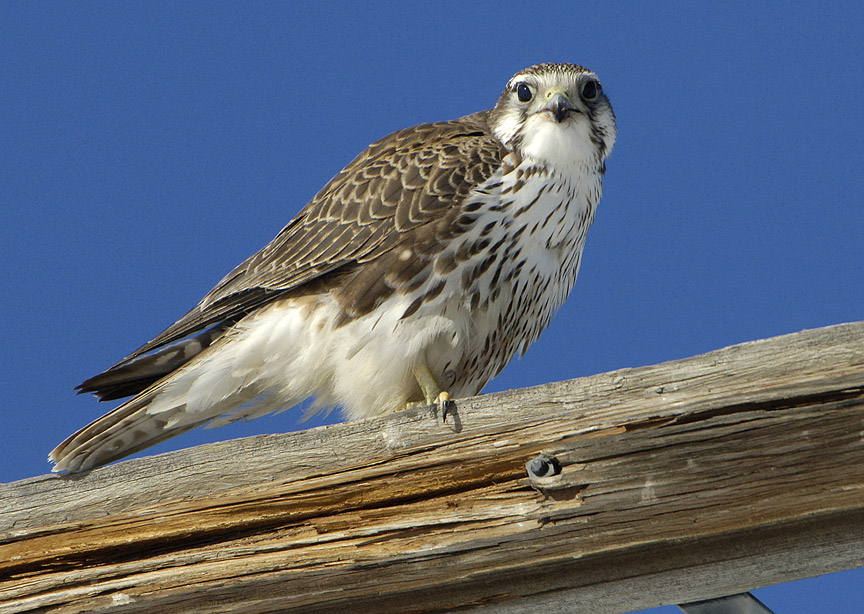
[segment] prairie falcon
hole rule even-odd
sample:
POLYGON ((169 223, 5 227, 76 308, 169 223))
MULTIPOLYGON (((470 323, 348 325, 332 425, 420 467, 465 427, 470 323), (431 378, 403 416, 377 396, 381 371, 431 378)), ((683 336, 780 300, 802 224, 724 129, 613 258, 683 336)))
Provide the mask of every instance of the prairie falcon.
POLYGON ((71 436, 50 453, 56 471, 81 471, 105 464, 201 425, 216 426, 289 408, 311 398, 311 410, 340 406, 349 420, 420 404, 477 394, 514 356, 534 342, 568 295, 578 274, 585 238, 601 194, 605 162, 614 145, 617 130, 613 111, 595 73, 575 64, 539 64, 513 75, 493 108, 450 121, 420 125, 395 132, 370 146, 331 180, 269 244, 233 270, 186 315, 123 360, 77 387, 104 400, 133 397, 71 436))

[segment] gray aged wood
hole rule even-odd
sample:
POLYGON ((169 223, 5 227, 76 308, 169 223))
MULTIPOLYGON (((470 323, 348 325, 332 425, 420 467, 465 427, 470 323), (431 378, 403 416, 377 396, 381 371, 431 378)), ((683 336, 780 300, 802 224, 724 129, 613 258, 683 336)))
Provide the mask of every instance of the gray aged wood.
POLYGON ((297 433, 240 439, 117 464, 77 477, 43 476, 0 486, 0 613, 45 610, 60 612, 370 612, 618 612, 742 592, 764 585, 864 566, 864 321, 742 344, 684 360, 459 401, 457 413, 444 424, 428 408, 297 433), (560 475, 529 480, 524 464, 539 454, 558 463, 560 475))

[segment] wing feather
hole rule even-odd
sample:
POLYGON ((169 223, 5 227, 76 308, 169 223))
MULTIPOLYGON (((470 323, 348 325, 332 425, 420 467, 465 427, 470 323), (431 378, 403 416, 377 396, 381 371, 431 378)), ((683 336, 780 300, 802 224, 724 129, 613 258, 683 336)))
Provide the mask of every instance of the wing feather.
MULTIPOLYGON (((107 371, 115 370, 144 354, 214 325, 238 320, 251 311, 312 281, 348 265, 371 261, 395 249, 417 228, 442 218, 445 211, 454 209, 475 186, 489 178, 500 166, 504 147, 490 134, 487 123, 488 110, 451 121, 420 125, 394 133, 371 145, 333 178, 272 241, 229 273, 197 305, 174 324, 107 371)), ((374 301, 376 290, 382 296, 388 292, 380 283, 372 283, 359 301, 374 301)), ((102 374, 78 387, 91 392, 102 374)), ((432 234, 441 239, 442 230, 438 229, 432 234)))

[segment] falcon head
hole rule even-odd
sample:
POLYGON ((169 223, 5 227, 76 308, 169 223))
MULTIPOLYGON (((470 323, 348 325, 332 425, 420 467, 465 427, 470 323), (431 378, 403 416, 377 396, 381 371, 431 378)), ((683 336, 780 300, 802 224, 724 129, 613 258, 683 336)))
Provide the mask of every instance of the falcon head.
POLYGON ((511 78, 490 115, 491 128, 498 139, 510 149, 517 149, 521 155, 563 173, 585 165, 602 165, 614 146, 617 131, 614 113, 596 75, 584 67, 573 64, 544 63, 524 69, 511 78))

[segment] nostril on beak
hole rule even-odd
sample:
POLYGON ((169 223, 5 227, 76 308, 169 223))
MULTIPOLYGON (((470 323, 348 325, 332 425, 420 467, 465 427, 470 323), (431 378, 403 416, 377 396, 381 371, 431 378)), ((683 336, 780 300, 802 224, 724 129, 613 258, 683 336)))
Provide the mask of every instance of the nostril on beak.
POLYGON ((547 103, 546 110, 550 111, 556 122, 561 123, 575 110, 567 97, 560 93, 548 94, 549 102, 547 103))

